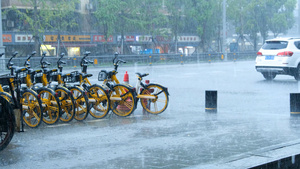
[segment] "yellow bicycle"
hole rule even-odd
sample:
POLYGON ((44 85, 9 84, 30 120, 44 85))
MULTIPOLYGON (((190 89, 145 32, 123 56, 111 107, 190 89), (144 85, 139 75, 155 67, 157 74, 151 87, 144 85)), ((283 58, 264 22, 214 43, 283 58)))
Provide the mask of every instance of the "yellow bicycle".
MULTIPOLYGON (((134 93, 138 93, 139 94, 134 94, 134 102, 136 105, 138 101, 140 98, 143 109, 152 114, 159 114, 166 110, 169 100, 169 93, 167 88, 159 84, 153 84, 155 83, 147 84, 143 83, 142 81, 143 77, 147 76, 150 74, 146 74, 136 73, 138 78, 134 93)), ((117 85, 115 86, 121 85, 119 81, 116 76, 118 67, 120 62, 123 63, 127 63, 123 60, 118 58, 118 54, 116 53, 114 58, 113 60, 114 66, 114 70, 112 71, 101 70, 98 75, 98 79, 99 81, 103 81, 103 84, 108 86, 112 83, 117 85)), ((129 99, 125 99, 127 100, 123 100, 124 104, 129 99)), ((128 108, 132 105, 128 104, 124 105, 126 106, 130 106, 128 108)), ((111 99, 112 95, 110 98, 112 103, 113 102, 115 101, 111 99)), ((129 103, 133 104, 133 101, 129 103)), ((125 84, 129 87, 130 85, 125 84)))
POLYGON ((26 84, 27 88, 29 88, 37 92, 38 93, 42 103, 43 109, 43 121, 47 124, 54 124, 58 121, 61 116, 62 112, 61 109, 61 105, 60 101, 58 97, 59 95, 53 89, 49 88, 48 89, 48 85, 47 74, 52 72, 52 70, 47 71, 39 70, 34 70, 30 69, 30 64, 29 62, 30 58, 36 54, 35 50, 27 59, 25 62, 25 65, 28 69, 26 77, 21 81, 25 84, 26 84))
POLYGON ((21 108, 22 116, 23 121, 30 127, 34 128, 35 127, 39 126, 43 118, 42 113, 43 112, 42 103, 40 99, 38 94, 33 90, 29 88, 25 87, 21 87, 21 83, 22 79, 26 76, 23 75, 27 72, 27 67, 22 67, 12 66, 14 65, 12 61, 12 60, 18 53, 19 52, 15 52, 8 62, 6 67, 12 72, 6 78, 10 79, 8 80, 1 80, 0 91, 0 95, 4 97, 10 103, 14 105, 13 107, 19 107, 21 108), (2 85, 6 85, 6 87, 2 87, 2 85))
POLYGON ((88 102, 88 98, 85 92, 81 87, 74 85, 67 85, 66 83, 67 81, 70 82, 75 78, 74 74, 70 73, 66 74, 62 74, 63 68, 63 64, 66 64, 66 62, 61 60, 65 55, 63 52, 60 56, 59 60, 57 62, 58 72, 54 74, 53 75, 52 80, 57 82, 59 86, 61 86, 67 88, 71 93, 74 100, 75 108, 75 114, 74 118, 79 121, 83 120, 87 117, 89 110, 88 102))

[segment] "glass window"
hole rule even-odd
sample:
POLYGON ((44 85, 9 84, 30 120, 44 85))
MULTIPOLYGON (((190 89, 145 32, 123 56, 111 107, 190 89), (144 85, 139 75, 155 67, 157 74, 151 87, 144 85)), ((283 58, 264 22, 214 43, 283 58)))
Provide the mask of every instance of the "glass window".
POLYGON ((297 48, 300 49, 300 41, 295 41, 294 43, 297 48))
POLYGON ((262 47, 262 49, 268 49, 272 50, 283 49, 287 47, 288 43, 288 41, 267 41, 262 47))

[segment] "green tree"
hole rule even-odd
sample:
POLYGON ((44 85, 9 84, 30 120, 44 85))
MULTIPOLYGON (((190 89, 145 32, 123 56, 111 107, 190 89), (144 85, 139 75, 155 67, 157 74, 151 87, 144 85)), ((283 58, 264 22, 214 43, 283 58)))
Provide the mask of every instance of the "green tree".
POLYGON ((169 34, 168 30, 166 29, 167 27, 167 21, 166 12, 162 7, 162 1, 160 0, 145 0, 141 1, 136 1, 139 2, 137 6, 138 11, 137 12, 137 21, 135 25, 135 29, 140 33, 144 34, 145 35, 150 35, 153 37, 152 41, 154 45, 154 47, 156 46, 160 46, 160 45, 156 38, 155 38, 157 35, 162 36, 169 34))
MULTIPOLYGON (((110 35, 113 35, 115 32, 115 27, 116 27, 120 26, 117 21, 118 21, 119 12, 120 12, 122 4, 123 5, 124 5, 122 1, 118 0, 109 0, 111 1, 105 0, 98 0, 94 3, 96 3, 97 9, 93 14, 93 15, 95 19, 94 25, 97 29, 97 31, 103 32, 105 40, 107 41, 110 35)), ((107 48, 105 44, 104 50, 105 54, 107 52, 107 48)))
POLYGON ((71 0, 73 1, 67 0, 18 0, 25 5, 32 7, 25 10, 25 12, 17 9, 16 7, 11 8, 17 13, 18 17, 19 15, 20 20, 24 21, 29 24, 27 31, 33 34, 34 40, 34 47, 37 52, 38 57, 40 54, 40 46, 42 42, 42 38, 45 31, 54 30, 66 30, 67 26, 74 25, 74 20, 67 18, 72 18, 69 13, 75 11, 75 4, 78 0, 71 0))
POLYGON ((186 18, 185 9, 186 1, 180 0, 167 0, 165 1, 166 7, 167 15, 169 15, 168 20, 168 25, 171 31, 171 34, 174 38, 175 43, 174 47, 175 49, 175 53, 179 52, 178 51, 178 37, 182 32, 183 34, 184 24, 184 18, 186 18))
POLYGON ((202 51, 207 52, 213 39, 216 39, 216 34, 219 34, 218 29, 217 29, 221 21, 220 19, 222 18, 220 7, 222 2, 221 0, 212 1, 202 0, 192 0, 190 1, 186 1, 188 2, 187 7, 187 16, 193 20, 196 25, 196 32, 200 38, 200 45, 198 46, 202 47, 202 51))
POLYGON ((159 11, 160 0, 142 0, 144 1, 136 0, 98 0, 97 3, 98 8, 93 14, 96 20, 95 25, 104 35, 106 40, 110 35, 117 34, 121 35, 120 43, 121 53, 126 53, 130 52, 128 46, 124 48, 124 35, 127 33, 144 33, 153 35, 157 33, 158 28, 160 28, 164 15, 162 15, 159 11))
POLYGON ((66 31, 72 31, 74 27, 75 28, 79 29, 78 26, 78 18, 81 18, 75 10, 75 5, 80 1, 76 0, 71 0, 73 1, 65 0, 51 0, 52 8, 48 13, 47 17, 46 17, 51 24, 45 29, 47 30, 56 31, 57 33, 58 38, 57 39, 58 45, 56 53, 58 55, 60 54, 61 32, 66 31))
POLYGON ((296 0, 255 0, 257 1, 249 0, 227 0, 228 6, 228 19, 232 22, 236 29, 236 33, 239 34, 240 38, 244 43, 244 38, 243 36, 245 33, 250 35, 250 38, 253 40, 254 50, 256 50, 257 42, 257 32, 261 35, 263 42, 267 39, 269 31, 273 32, 275 38, 278 34, 282 33, 286 33, 288 29, 292 27, 294 23, 294 18, 293 13, 296 4, 296 0))
POLYGON ((296 0, 286 0, 281 3, 279 2, 281 1, 276 1, 276 4, 274 4, 276 10, 272 11, 274 12, 273 16, 269 21, 270 32, 271 31, 272 31, 274 35, 274 37, 276 37, 281 33, 286 33, 288 29, 291 29, 295 23, 294 18, 293 12, 295 8, 296 4, 296 0))
MULTIPOLYGON (((242 46, 241 47, 243 51, 245 44, 245 39, 244 34, 246 33, 247 23, 249 18, 248 18, 250 14, 248 10, 248 6, 251 0, 227 0, 227 16, 234 26, 235 27, 235 31, 238 35, 237 43, 241 42, 242 46)), ((250 22, 247 24, 251 24, 250 22)))

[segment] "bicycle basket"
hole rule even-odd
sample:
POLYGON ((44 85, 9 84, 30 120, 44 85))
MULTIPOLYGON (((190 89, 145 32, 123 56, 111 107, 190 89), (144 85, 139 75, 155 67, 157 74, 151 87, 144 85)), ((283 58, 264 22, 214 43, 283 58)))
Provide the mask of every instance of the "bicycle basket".
POLYGON ((27 73, 25 72, 21 72, 20 74, 19 72, 19 77, 17 77, 21 80, 21 84, 25 84, 26 83, 26 79, 27 73))
POLYGON ((57 82, 58 80, 58 73, 53 73, 51 76, 52 79, 50 80, 57 82))
POLYGON ((40 73, 36 74, 34 78, 36 84, 37 83, 42 83, 42 79, 43 73, 40 73))
POLYGON ((0 84, 3 85, 9 85, 10 81, 9 79, 11 78, 10 74, 3 74, 5 75, 0 75, 0 84))
POLYGON ((102 81, 106 80, 108 76, 106 71, 105 70, 101 70, 98 75, 98 81, 102 81))
POLYGON ((63 76, 63 78, 64 82, 69 83, 74 83, 79 81, 79 72, 77 71, 73 71, 75 72, 72 72, 63 76))

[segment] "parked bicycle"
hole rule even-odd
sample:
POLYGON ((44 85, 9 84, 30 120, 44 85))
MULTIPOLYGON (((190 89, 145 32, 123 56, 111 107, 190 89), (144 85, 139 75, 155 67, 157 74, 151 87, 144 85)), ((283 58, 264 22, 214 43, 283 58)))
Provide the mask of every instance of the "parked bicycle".
MULTIPOLYGON (((150 75, 146 73, 147 74, 136 73, 138 78, 135 89, 135 93, 138 93, 133 100, 135 100, 135 104, 138 104, 137 103, 140 98, 143 109, 152 114, 159 114, 166 110, 169 100, 169 93, 166 87, 162 86, 163 85, 152 83, 148 84, 142 83, 143 77, 150 75)), ((119 85, 119 81, 116 76, 118 67, 120 62, 123 63, 127 63, 123 60, 118 58, 118 54, 116 53, 114 58, 113 60, 114 66, 114 70, 112 71, 101 70, 98 75, 98 79, 99 81, 103 81, 103 84, 108 85, 111 83, 119 85)))
POLYGON ((52 76, 52 81, 54 81, 58 83, 58 86, 64 87, 68 89, 71 93, 74 100, 74 106, 75 114, 74 118, 79 121, 83 120, 86 118, 89 111, 88 100, 88 98, 85 92, 81 87, 74 85, 69 85, 65 82, 69 82, 76 81, 75 77, 76 78, 74 73, 62 74, 63 68, 63 64, 66 64, 66 62, 61 60, 65 55, 63 52, 60 56, 59 60, 57 62, 58 72, 54 73, 52 76))
POLYGON ((72 83, 75 85, 77 85, 83 89, 88 97, 89 113, 95 118, 102 118, 106 116, 110 109, 108 108, 110 107, 109 98, 107 94, 107 92, 102 86, 95 84, 91 84, 88 78, 92 76, 92 74, 88 74, 87 71, 88 64, 94 63, 93 62, 87 59, 87 58, 90 53, 91 52, 85 52, 83 57, 80 63, 81 68, 81 74, 77 71, 75 71, 71 72, 68 76, 64 76, 64 81, 67 83, 72 83), (78 83, 79 81, 79 84, 75 84, 73 83, 78 83))
POLYGON ((7 82, 7 80, 2 80, 0 87, 0 95, 1 95, 5 98, 12 104, 14 108, 17 108, 21 110, 22 118, 25 123, 30 127, 34 128, 40 125, 41 122, 43 118, 42 115, 43 110, 41 101, 38 94, 33 90, 29 88, 25 87, 21 87, 21 82, 22 84, 23 79, 26 79, 26 73, 28 69, 25 67, 21 67, 15 66, 11 59, 15 58, 18 53, 19 52, 14 52, 12 57, 9 60, 6 66, 10 70, 10 74, 6 75, 4 75, 4 79, 5 79, 5 76, 10 78, 7 82), (1 87, 4 86, 3 88, 1 87))
MULTIPOLYGON (((15 115, 14 117, 12 106, 7 99, 0 95, 0 151, 6 148, 12 139, 14 135, 15 129, 15 115)), ((1 81, 5 80, 4 78, 0 78, 1 81)), ((10 79, 5 79, 8 80, 10 79)))
MULTIPOLYGON (((28 56, 26 60, 24 65, 29 68, 27 72, 27 74, 25 78, 23 78, 22 83, 26 84, 26 87, 35 91, 39 94, 40 99, 42 103, 43 109, 43 121, 47 124, 55 124, 61 116, 62 113, 61 108, 61 104, 58 97, 59 95, 52 89, 48 87, 49 83, 48 82, 47 75, 51 73, 52 73, 53 70, 36 70, 30 69, 30 61, 29 63, 30 58, 36 54, 35 50, 30 56, 28 56)), ((42 61, 43 57, 41 60, 42 61)))
POLYGON ((117 60, 117 55, 116 53, 114 60, 113 58, 114 69, 111 71, 101 70, 98 75, 98 79, 99 81, 103 81, 103 85, 110 90, 109 98, 110 98, 111 109, 116 115, 126 117, 124 116, 128 116, 133 113, 136 108, 136 92, 134 88, 128 85, 122 84, 120 84, 120 83, 116 76, 118 67, 119 66, 119 62, 126 63, 124 60, 118 59, 117 60))

